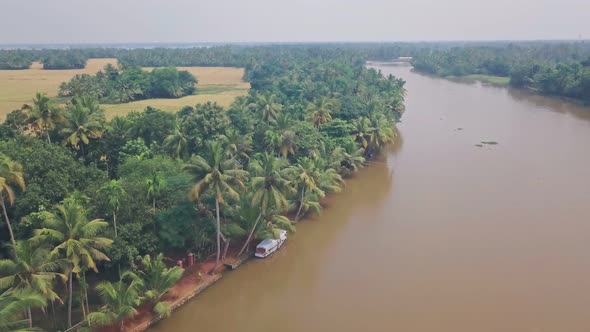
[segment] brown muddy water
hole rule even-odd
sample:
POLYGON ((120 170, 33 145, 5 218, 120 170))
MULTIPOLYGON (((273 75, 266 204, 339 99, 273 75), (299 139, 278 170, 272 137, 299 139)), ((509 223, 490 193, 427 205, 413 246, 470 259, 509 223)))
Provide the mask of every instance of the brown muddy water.
POLYGON ((399 128, 401 137, 397 145, 385 152, 380 164, 371 165, 351 180, 343 193, 331 197, 323 215, 301 224, 282 249, 269 259, 251 261, 225 276, 221 281, 156 326, 150 331, 286 331, 290 332, 325 331, 479 332, 514 331, 523 332, 590 331, 590 110, 561 101, 495 87, 453 82, 412 73, 409 67, 378 65, 385 74, 393 74, 407 81, 407 111, 399 128))

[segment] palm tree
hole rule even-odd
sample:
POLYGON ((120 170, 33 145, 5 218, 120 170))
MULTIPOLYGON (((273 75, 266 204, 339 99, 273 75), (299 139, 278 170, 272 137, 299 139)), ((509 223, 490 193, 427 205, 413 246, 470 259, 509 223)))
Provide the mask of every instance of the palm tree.
POLYGON ((131 272, 127 271, 121 275, 119 281, 113 283, 106 281, 100 283, 95 287, 101 299, 104 304, 98 312, 93 312, 88 315, 88 320, 89 324, 103 326, 119 322, 119 331, 123 330, 125 318, 135 315, 137 312, 136 308, 141 303, 140 298, 140 291, 143 286, 143 282, 138 276, 131 272))
POLYGON ((110 120, 109 125, 107 129, 109 133, 112 133, 118 136, 125 138, 128 134, 130 130, 131 126, 131 124, 128 118, 120 116, 116 116, 110 120))
MULTIPOLYGON (((245 188, 247 189, 240 194, 240 200, 236 204, 237 209, 236 213, 236 217, 237 221, 242 229, 250 230, 254 229, 254 234, 256 234, 257 229, 259 229, 260 223, 259 223, 261 216, 260 207, 252 205, 252 200, 253 192, 249 188, 245 188)), ((246 241, 237 256, 239 258, 247 247, 248 241, 246 241)))
POLYGON ((72 264, 68 277, 68 291, 69 295, 68 304, 68 326, 72 327, 72 306, 73 284, 73 274, 78 275, 86 269, 91 269, 98 273, 96 261, 110 261, 107 255, 101 251, 108 247, 112 244, 112 240, 104 237, 100 237, 99 234, 104 228, 108 227, 108 223, 100 219, 88 220, 85 214, 85 210, 78 204, 71 201, 63 205, 57 205, 55 213, 48 213, 45 223, 45 228, 35 230, 35 239, 52 241, 57 244, 51 252, 52 255, 64 258, 72 264))
POLYGON ((227 143, 227 148, 226 148, 229 158, 238 158, 242 160, 250 160, 250 154, 252 151, 252 135, 248 134, 244 135, 240 134, 238 130, 231 128, 226 131, 225 136, 227 143))
POLYGON ((291 130, 293 123, 291 115, 286 113, 282 113, 277 116, 276 120, 271 128, 265 132, 265 142, 270 151, 276 151, 280 155, 286 158, 290 154, 294 154, 297 149, 296 142, 296 134, 291 130))
POLYGON ((369 115, 377 113, 383 113, 386 109, 386 103, 382 100, 375 97, 368 93, 364 93, 360 100, 364 114, 369 115))
POLYGON ((303 210, 305 202, 305 197, 312 194, 317 196, 322 199, 325 195, 324 191, 320 189, 319 184, 321 174, 314 160, 308 157, 304 157, 299 160, 297 164, 289 168, 290 175, 294 183, 297 187, 297 191, 299 194, 299 204, 295 218, 295 221, 298 221, 300 215, 303 210))
POLYGON ((364 157, 363 158, 364 149, 359 147, 354 141, 349 141, 336 148, 329 154, 329 167, 333 168, 338 171, 339 174, 343 176, 350 176, 351 174, 364 166, 366 161, 364 157))
POLYGON ((13 205, 15 200, 15 194, 12 187, 15 186, 24 191, 25 189, 25 183, 22 165, 12 160, 7 156, 3 154, 0 154, 0 204, 2 207, 3 213, 9 232, 12 244, 15 245, 15 239, 10 221, 7 212, 5 202, 5 193, 11 206, 13 205))
POLYGON ((281 140, 281 133, 270 129, 265 132, 264 137, 264 144, 265 142, 267 149, 265 150, 270 151, 277 151, 279 146, 280 146, 281 140))
POLYGON ((326 193, 330 193, 339 192, 344 184, 343 179, 334 168, 330 168, 326 160, 319 158, 309 158, 305 157, 300 159, 298 164, 290 168, 290 174, 298 189, 299 197, 299 207, 294 220, 298 221, 302 212, 306 212, 310 210, 317 210, 316 201, 319 205, 319 200, 324 197, 326 193))
POLYGON ((295 133, 294 132, 290 130, 286 130, 281 134, 278 149, 279 152, 282 157, 287 158, 289 154, 294 154, 297 149, 296 141, 297 137, 295 133))
POLYGON ((104 112, 100 107, 100 105, 97 99, 88 95, 84 95, 86 96, 79 96, 73 99, 73 103, 78 103, 83 107, 87 109, 92 114, 97 114, 104 113, 104 112))
POLYGON ((275 126, 278 131, 282 132, 291 128, 293 124, 293 120, 290 114, 286 113, 280 113, 277 117, 275 122, 275 126))
POLYGON ((105 118, 104 113, 100 108, 96 108, 97 104, 93 103, 89 100, 77 97, 73 99, 72 103, 69 105, 68 110, 65 115, 66 121, 65 127, 61 130, 61 134, 66 137, 62 144, 67 146, 68 145, 76 149, 81 149, 84 155, 84 145, 88 145, 91 139, 100 138, 104 131, 105 118))
POLYGON ((187 136, 181 125, 180 121, 177 119, 175 127, 172 133, 166 137, 163 143, 164 149, 174 158, 182 158, 187 155, 188 149, 188 141, 187 136))
POLYGON ((397 114, 399 117, 405 110, 404 99, 405 93, 405 89, 401 88, 403 92, 397 91, 393 91, 393 93, 389 93, 385 95, 384 105, 387 110, 393 114, 397 114))
POLYGON ((322 165, 321 168, 319 182, 319 188, 326 193, 336 193, 341 191, 345 184, 341 176, 334 168, 330 168, 326 166, 322 165))
MULTIPOLYGON (((46 248, 42 247, 35 247, 31 240, 21 240, 12 245, 13 251, 12 259, 6 259, 0 260, 0 275, 5 276, 0 279, 0 289, 11 287, 21 289, 30 289, 41 295, 45 300, 62 302, 53 289, 55 279, 60 279, 64 282, 68 279, 65 275, 59 272, 68 268, 69 262, 64 259, 56 259, 50 255, 50 251, 46 248)), ((29 322, 29 328, 32 328, 32 319, 31 308, 27 308, 27 314, 29 322)))
POLYGON ((287 230, 290 232, 294 232, 295 228, 292 221, 287 217, 283 215, 276 210, 272 209, 262 215, 263 227, 257 235, 261 237, 266 238, 270 237, 277 238, 279 235, 279 231, 283 229, 287 230))
POLYGON ((321 202, 320 203, 321 197, 319 193, 312 191, 306 191, 304 195, 296 199, 290 206, 290 210, 294 210, 297 209, 297 214, 295 217, 294 221, 298 222, 301 217, 311 212, 312 213, 320 214, 322 209, 321 202))
POLYGON ((367 117, 361 117, 353 120, 352 124, 354 128, 352 134, 353 132, 353 138, 356 142, 360 144, 362 148, 367 149, 369 144, 369 139, 370 135, 373 130, 371 123, 367 117))
POLYGON ((287 169, 289 165, 288 161, 283 158, 277 158, 268 153, 260 153, 252 162, 250 166, 252 189, 254 193, 252 199, 252 204, 258 206, 263 210, 274 208, 280 211, 284 211, 288 205, 285 195, 289 193, 291 190, 287 169))
POLYGON ((124 189, 119 180, 112 180, 108 182, 100 189, 107 198, 107 202, 112 212, 113 218, 113 224, 115 237, 118 237, 117 230, 117 222, 116 220, 118 211, 120 207, 121 201, 126 194, 124 189))
POLYGON ((52 100, 45 94, 41 93, 36 93, 32 106, 27 104, 23 105, 22 110, 26 112, 27 118, 27 122, 31 124, 35 129, 46 136, 48 142, 51 143, 49 131, 55 129, 56 125, 62 123, 64 120, 62 109, 52 100))
POLYGON ((273 130, 267 130, 265 133, 265 142, 268 147, 268 151, 276 151, 277 154, 285 158, 287 158, 290 154, 294 154, 297 149, 296 142, 297 137, 295 133, 290 130, 286 130, 282 132, 277 132, 273 130))
POLYGON ((148 255, 145 255, 141 260, 141 264, 142 268, 139 274, 143 281, 144 294, 147 300, 154 302, 153 312, 160 316, 165 317, 170 316, 171 310, 169 303, 160 300, 178 281, 184 273, 183 269, 177 266, 171 268, 167 268, 163 261, 164 256, 161 253, 153 259, 148 255))
POLYGON ((254 126, 258 119, 256 119, 251 105, 256 105, 253 103, 249 103, 245 96, 241 96, 236 98, 232 104, 227 112, 227 114, 231 120, 232 126, 238 129, 242 132, 251 132, 254 130, 254 126))
POLYGON ((306 110, 308 114, 310 119, 315 127, 319 129, 321 125, 331 121, 332 118, 331 113, 335 112, 337 107, 335 100, 324 97, 322 97, 309 104, 306 110))
POLYGON ((370 125, 372 129, 369 135, 369 144, 368 155, 371 156, 377 151, 384 145, 388 143, 392 143, 396 135, 395 129, 393 123, 384 115, 380 113, 371 114, 369 119, 370 125))
POLYGON ((245 242, 238 255, 242 254, 251 239, 260 219, 264 213, 272 209, 280 212, 285 211, 288 207, 288 202, 286 197, 292 190, 288 176, 288 169, 289 164, 287 160, 283 158, 277 158, 268 153, 261 153, 250 163, 250 170, 253 195, 252 198, 252 205, 260 208, 260 214, 257 221, 253 225, 245 242))
POLYGON ((224 196, 227 195, 235 200, 239 199, 239 193, 233 188, 244 188, 243 181, 249 173, 240 169, 234 158, 228 158, 224 148, 220 142, 215 141, 207 142, 207 150, 206 159, 201 156, 194 156, 185 167, 186 171, 193 175, 195 183, 190 193, 190 197, 193 201, 199 199, 203 192, 210 191, 215 197, 216 221, 216 233, 217 249, 216 262, 211 272, 217 268, 219 262, 221 251, 220 243, 221 239, 220 204, 225 202, 224 196))
POLYGON ((255 108, 260 114, 261 120, 267 123, 270 123, 276 120, 279 113, 283 107, 281 104, 276 102, 276 96, 269 94, 261 94, 257 96, 255 103, 251 103, 249 106, 255 108))
POLYGON ((29 320, 27 319, 21 319, 22 312, 25 312, 31 308, 43 308, 46 304, 46 298, 32 289, 9 289, 0 294, 0 332, 9 332, 42 331, 40 328, 26 327, 29 320))
POLYGON ((146 185, 147 199, 152 201, 152 209, 154 216, 156 212, 156 199, 160 197, 162 189, 166 185, 164 180, 159 173, 153 173, 151 177, 146 180, 146 185))

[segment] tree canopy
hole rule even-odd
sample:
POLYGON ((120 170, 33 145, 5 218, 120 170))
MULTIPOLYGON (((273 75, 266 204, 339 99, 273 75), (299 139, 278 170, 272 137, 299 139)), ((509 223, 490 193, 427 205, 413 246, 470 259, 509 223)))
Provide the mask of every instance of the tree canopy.
MULTIPOLYGON (((403 47, 316 45, 290 46, 280 45, 263 47, 217 47, 193 49, 109 50, 84 49, 76 53, 85 58, 116 55, 123 64, 119 67, 109 66, 95 75, 77 76, 61 86, 62 99, 56 101, 44 95, 35 96, 30 106, 12 113, 0 130, 0 155, 5 164, 4 180, 5 218, 14 228, 15 245, 4 245, 11 242, 8 232, 0 231, 0 255, 5 269, 0 269, 0 293, 23 309, 9 318, 19 326, 40 324, 45 313, 34 310, 51 303, 65 317, 54 328, 63 330, 79 321, 120 326, 144 303, 160 316, 170 313, 164 295, 183 275, 182 269, 165 267, 165 259, 183 257, 189 252, 202 261, 215 254, 216 262, 236 253, 229 249, 232 243, 247 252, 252 239, 277 236, 279 230, 295 231, 296 223, 312 213, 321 213, 324 196, 342 190, 346 179, 396 138, 395 125, 403 113, 404 81, 365 67, 368 56, 385 57, 399 55, 403 47), (175 98, 195 92, 195 78, 168 66, 197 64, 245 66, 245 79, 252 85, 248 95, 238 98, 227 108, 211 102, 183 107, 176 112, 165 112, 151 107, 107 120, 99 103, 120 102, 150 97, 175 98), (20 303, 10 289, 20 286, 40 301, 20 303), (135 66, 161 66, 149 72, 135 66), (15 283, 16 279, 44 281, 15 283), (89 296, 93 289, 100 296, 89 296)), ((31 52, 30 60, 53 53, 31 52)))

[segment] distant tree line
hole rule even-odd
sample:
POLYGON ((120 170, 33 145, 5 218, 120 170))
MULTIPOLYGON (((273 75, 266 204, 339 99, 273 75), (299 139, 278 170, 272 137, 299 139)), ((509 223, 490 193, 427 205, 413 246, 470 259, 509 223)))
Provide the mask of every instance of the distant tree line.
POLYGON ((128 66, 160 67, 175 66, 225 66, 244 67, 253 65, 263 60, 280 59, 285 62, 304 55, 312 56, 318 54, 318 47, 322 48, 322 57, 336 56, 346 54, 351 62, 371 60, 391 60, 401 56, 412 56, 421 70, 444 76, 453 75, 458 76, 477 72, 500 76, 506 73, 506 65, 521 64, 531 61, 542 64, 572 63, 582 61, 589 57, 590 44, 577 42, 449 42, 383 43, 339 43, 256 45, 231 45, 204 47, 154 48, 101 48, 97 47, 62 49, 40 49, 0 50, 0 69, 24 69, 34 61, 41 61, 47 69, 60 69, 82 68, 89 58, 117 58, 121 64, 128 66))
POLYGON ((43 65, 43 69, 53 70, 68 69, 83 69, 86 65, 88 58, 86 54, 80 50, 46 50, 41 53, 40 60, 43 65))
POLYGON ((189 71, 178 71, 175 67, 156 68, 151 71, 147 71, 137 67, 126 67, 117 68, 110 64, 94 75, 84 74, 79 74, 73 77, 69 82, 65 82, 60 85, 59 95, 63 97, 90 96, 103 103, 124 103, 135 100, 154 98, 177 98, 195 93, 197 80, 189 71))
POLYGON ((5 70, 14 70, 27 69, 30 67, 33 60, 33 55, 31 52, 22 50, 4 50, 0 52, 0 69, 5 70))
POLYGON ((28 68, 34 60, 43 63, 45 69, 75 69, 84 67, 88 59, 95 58, 115 58, 125 66, 159 67, 178 66, 223 66, 244 67, 277 57, 286 60, 305 55, 312 56, 317 53, 318 46, 322 47, 322 56, 329 56, 344 52, 350 56, 352 60, 358 59, 363 61, 368 59, 381 60, 389 60, 404 55, 412 54, 415 50, 427 47, 435 47, 430 44, 393 43, 375 44, 367 43, 351 44, 291 44, 267 46, 256 46, 236 45, 205 47, 177 48, 139 48, 135 49, 119 48, 77 48, 57 50, 53 49, 23 50, 0 50, 0 69, 21 69, 28 68))
POLYGON ((545 43, 537 42, 525 44, 504 44, 492 46, 472 46, 454 47, 449 49, 421 50, 414 56, 412 63, 416 70, 439 76, 463 76, 477 74, 510 77, 510 82, 512 86, 529 88, 543 94, 570 97, 590 102, 590 43, 545 43))

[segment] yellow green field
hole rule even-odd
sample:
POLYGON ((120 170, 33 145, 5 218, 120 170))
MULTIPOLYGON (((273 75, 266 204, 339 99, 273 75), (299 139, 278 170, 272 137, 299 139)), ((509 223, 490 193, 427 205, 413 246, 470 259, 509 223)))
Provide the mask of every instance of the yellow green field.
POLYGON ((469 82, 478 81, 492 85, 503 86, 509 85, 510 81, 510 77, 494 76, 489 75, 473 74, 474 75, 458 76, 449 76, 446 78, 452 79, 456 79, 461 81, 465 81, 469 82))
POLYGON ((510 82, 510 77, 493 76, 489 75, 469 75, 464 77, 467 79, 472 80, 482 81, 480 82, 496 85, 508 85, 510 82))
MULTIPOLYGON (((148 105, 168 111, 175 111, 186 105, 194 105, 208 101, 213 101, 228 107, 235 98, 247 94, 250 85, 242 80, 244 69, 227 67, 178 67, 179 70, 188 70, 198 78, 198 94, 177 99, 154 99, 138 101, 125 104, 109 105, 103 105, 108 117, 125 114, 131 111, 141 111, 148 105)), ((94 74, 109 63, 116 64, 116 59, 89 59, 86 68, 77 70, 43 70, 40 64, 34 63, 32 67, 26 70, 0 70, 0 119, 3 120, 8 113, 19 108, 24 104, 30 102, 36 92, 43 92, 52 97, 57 96, 60 84, 71 79, 75 74, 94 74)))

